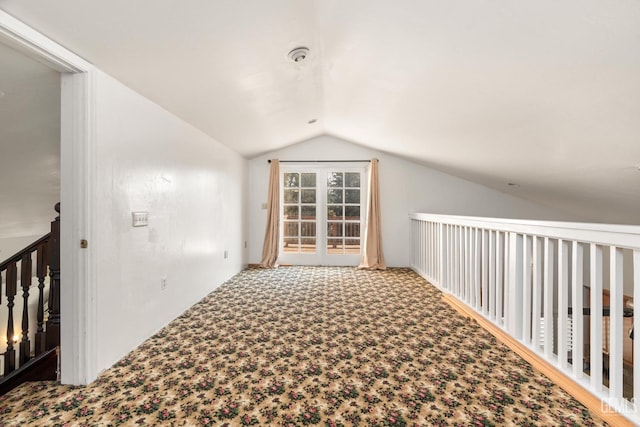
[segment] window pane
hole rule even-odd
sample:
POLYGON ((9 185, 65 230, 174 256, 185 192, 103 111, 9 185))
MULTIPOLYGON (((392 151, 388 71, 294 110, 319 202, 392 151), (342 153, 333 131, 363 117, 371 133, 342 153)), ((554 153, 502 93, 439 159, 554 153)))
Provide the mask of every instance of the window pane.
POLYGON ((301 202, 304 203, 316 203, 316 190, 314 189, 310 189, 308 190, 300 190, 302 191, 302 195, 301 202))
POLYGON ((343 206, 341 205, 331 205, 327 206, 327 218, 331 220, 339 220, 343 219, 343 206))
POLYGON ((290 253, 294 253, 298 252, 298 239, 296 238, 285 238, 283 248, 284 252, 290 253))
POLYGON ((360 223, 346 223, 344 224, 345 228, 345 236, 348 237, 360 237, 360 223))
POLYGON ((306 187, 315 188, 316 186, 316 174, 314 173, 302 173, 301 176, 301 185, 302 187, 306 187))
POLYGON ((316 235, 316 223, 314 222, 301 222, 301 236, 304 237, 315 237, 316 235))
POLYGON ((343 173, 341 172, 330 172, 329 174, 328 172, 327 185, 329 187, 343 187, 343 173))
POLYGON ((345 209, 345 219, 348 220, 359 220, 360 218, 360 206, 346 206, 345 209))
POLYGON ((360 240, 352 239, 346 239, 345 242, 345 253, 350 254, 359 254, 360 252, 360 240))
POLYGON ((285 222, 284 225, 283 235, 287 237, 296 237, 299 235, 298 232, 298 223, 296 222, 285 222))
POLYGON ((284 176, 284 187, 299 187, 299 173, 285 173, 284 176))
POLYGON ((299 191, 301 191, 296 189, 294 190, 288 189, 284 191, 284 202, 287 203, 298 203, 299 201, 299 191))
POLYGON ((298 206, 285 206, 284 209, 284 219, 298 219, 298 206))
POLYGON ((316 251, 316 239, 314 238, 304 238, 303 237, 301 247, 301 252, 306 253, 315 253, 316 251))
POLYGON ((343 235, 343 224, 339 222, 329 222, 331 223, 327 223, 327 236, 330 237, 342 237, 343 235))
POLYGON ((345 187, 354 187, 359 188, 360 186, 360 173, 346 173, 345 176, 345 187))
POLYGON ((343 253, 343 243, 342 239, 328 239, 327 242, 327 252, 330 254, 339 254, 343 253))
POLYGON ((307 220, 315 220, 316 218, 316 207, 317 206, 314 205, 310 206, 302 206, 302 219, 307 220))
POLYGON ((346 199, 345 202, 348 203, 360 203, 360 190, 347 189, 345 192, 346 199))
POLYGON ((341 189, 329 189, 327 192, 327 203, 342 203, 343 201, 343 190, 341 189))

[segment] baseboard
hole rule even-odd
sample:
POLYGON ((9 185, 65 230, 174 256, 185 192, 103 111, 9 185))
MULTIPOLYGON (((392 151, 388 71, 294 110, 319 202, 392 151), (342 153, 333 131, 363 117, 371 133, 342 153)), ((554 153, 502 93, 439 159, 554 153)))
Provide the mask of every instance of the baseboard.
POLYGON ((56 347, 43 353, 27 362, 27 363, 4 377, 0 378, 0 396, 5 394, 24 383, 32 381, 53 381, 57 380, 58 361, 58 348, 56 347))
POLYGON ((593 413, 612 426, 628 427, 634 427, 633 423, 618 413, 606 412, 602 411, 602 404, 601 400, 576 384, 564 374, 508 334, 504 331, 451 295, 447 294, 443 294, 443 300, 464 316, 473 319, 482 327, 532 365, 536 369, 541 372, 556 384, 584 405, 593 413))

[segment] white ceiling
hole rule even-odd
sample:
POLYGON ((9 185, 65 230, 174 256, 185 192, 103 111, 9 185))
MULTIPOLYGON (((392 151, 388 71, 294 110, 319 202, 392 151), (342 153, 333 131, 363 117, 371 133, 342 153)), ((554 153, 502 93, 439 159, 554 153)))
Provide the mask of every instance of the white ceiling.
POLYGON ((598 221, 640 224, 640 0, 553 0, 523 1, 503 0, 273 0, 135 0, 0 0, 0 7, 91 62, 119 80, 249 158, 324 133, 399 155, 493 188, 598 221), (296 65, 287 59, 288 51, 303 44, 312 50, 306 62, 296 65))

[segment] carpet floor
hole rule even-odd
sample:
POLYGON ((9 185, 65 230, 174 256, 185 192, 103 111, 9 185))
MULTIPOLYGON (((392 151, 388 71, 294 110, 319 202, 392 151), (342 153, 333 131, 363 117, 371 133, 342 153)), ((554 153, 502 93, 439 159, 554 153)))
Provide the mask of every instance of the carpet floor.
POLYGON ((232 278, 117 363, 86 388, 43 383, 26 384, 0 398, 0 426, 106 426, 110 425, 323 426, 565 426, 606 424, 475 323, 467 319, 441 301, 441 293, 408 268, 374 272, 338 267, 290 267, 271 270, 245 270, 232 278))

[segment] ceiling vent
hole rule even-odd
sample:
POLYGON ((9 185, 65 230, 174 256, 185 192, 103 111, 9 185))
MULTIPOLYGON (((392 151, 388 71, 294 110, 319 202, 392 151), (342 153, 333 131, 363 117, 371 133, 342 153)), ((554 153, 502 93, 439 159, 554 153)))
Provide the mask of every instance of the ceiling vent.
POLYGON ((305 60, 309 53, 309 48, 305 47, 297 47, 289 52, 288 56, 293 62, 298 63, 302 62, 305 60))

